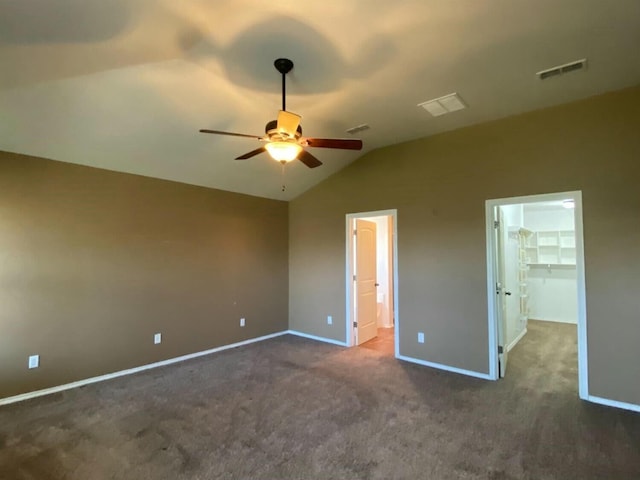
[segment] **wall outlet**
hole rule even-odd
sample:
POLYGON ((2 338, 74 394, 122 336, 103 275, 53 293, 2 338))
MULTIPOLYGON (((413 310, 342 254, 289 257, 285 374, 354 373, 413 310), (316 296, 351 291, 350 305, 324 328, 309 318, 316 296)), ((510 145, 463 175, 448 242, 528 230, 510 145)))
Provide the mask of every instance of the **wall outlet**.
POLYGON ((39 366, 39 355, 30 355, 28 359, 28 367, 29 369, 38 368, 39 366))
POLYGON ((161 333, 157 333, 155 334, 154 335, 154 344, 160 344, 162 340, 162 335, 161 333))
POLYGON ((241 318, 240 321, 240 327, 244 327, 245 325, 245 318, 241 318))
POLYGON ((327 323, 328 325, 332 325, 333 324, 333 320, 331 315, 328 315, 327 318, 327 323))
POLYGON ((418 332, 418 343, 422 343, 423 344, 425 342, 424 333, 422 332, 418 332))

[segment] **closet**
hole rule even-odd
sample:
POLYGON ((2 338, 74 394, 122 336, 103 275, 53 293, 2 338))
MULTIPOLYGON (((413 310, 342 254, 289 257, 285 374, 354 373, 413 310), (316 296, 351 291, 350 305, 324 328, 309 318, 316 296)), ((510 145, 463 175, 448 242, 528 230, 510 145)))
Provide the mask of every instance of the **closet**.
POLYGON ((562 201, 525 204, 506 205, 500 207, 507 231, 504 243, 505 286, 508 293, 505 302, 505 338, 507 351, 513 348, 526 333, 529 320, 537 320, 577 324, 576 237, 574 223, 574 209, 564 207, 562 201))
POLYGON ((547 202, 549 203, 529 204, 523 206, 523 227, 532 232, 528 237, 525 244, 525 253, 527 265, 528 315, 531 319, 569 323, 577 323, 577 290, 574 212, 572 208, 567 208, 560 202, 547 202))

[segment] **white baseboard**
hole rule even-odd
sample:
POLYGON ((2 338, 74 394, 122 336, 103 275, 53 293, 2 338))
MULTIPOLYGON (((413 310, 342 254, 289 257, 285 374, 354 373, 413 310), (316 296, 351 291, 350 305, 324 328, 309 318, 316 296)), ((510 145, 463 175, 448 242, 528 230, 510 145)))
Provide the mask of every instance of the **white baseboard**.
POLYGON ((175 363, 226 350, 265 340, 287 334, 288 330, 250 339, 190 354, 132 368, 99 376, 89 378, 66 384, 26 393, 0 399, 0 406, 17 402, 62 391, 79 387, 86 385, 140 372, 146 370, 168 365, 175 363))
POLYGON ((577 320, 575 319, 567 319, 549 318, 535 317, 537 318, 529 317, 529 320, 545 322, 558 323, 570 324, 577 325, 577 320))
POLYGON ((589 395, 586 400, 594 403, 612 407, 619 408, 636 412, 640 412, 640 405, 637 405, 629 403, 617 401, 589 395))
POLYGON ((316 336, 293 330, 288 330, 286 333, 293 335, 302 337, 318 341, 332 344, 345 347, 348 345, 344 342, 324 337, 316 336))
POLYGON ((493 380, 489 374, 472 371, 449 366, 437 363, 422 360, 411 357, 402 356, 402 355, 395 356, 397 359, 425 366, 447 371, 460 374, 482 379, 489 380, 493 380))
POLYGON ((507 353, 508 352, 513 349, 520 340, 524 337, 527 332, 527 331, 526 327, 506 348, 507 353))

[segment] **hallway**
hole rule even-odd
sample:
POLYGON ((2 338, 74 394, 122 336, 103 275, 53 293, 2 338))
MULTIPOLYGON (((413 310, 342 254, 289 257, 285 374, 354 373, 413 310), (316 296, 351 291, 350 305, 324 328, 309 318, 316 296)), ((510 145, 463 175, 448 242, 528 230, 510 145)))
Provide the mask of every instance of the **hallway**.
POLYGON ((360 347, 376 351, 385 355, 393 357, 395 356, 395 336, 394 338, 395 327, 389 328, 377 328, 377 337, 376 337, 360 345, 360 347))

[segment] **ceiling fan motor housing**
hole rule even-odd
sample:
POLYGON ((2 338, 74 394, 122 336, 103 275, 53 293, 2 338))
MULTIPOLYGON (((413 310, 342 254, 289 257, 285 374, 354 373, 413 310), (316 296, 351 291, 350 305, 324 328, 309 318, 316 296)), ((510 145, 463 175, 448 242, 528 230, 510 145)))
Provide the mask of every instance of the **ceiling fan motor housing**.
MULTIPOLYGON (((267 123, 265 127, 265 134, 270 138, 275 134, 279 133, 277 129, 277 120, 272 120, 267 123)), ((299 139, 302 135, 302 129, 300 125, 298 125, 296 131, 295 139, 299 139)))

